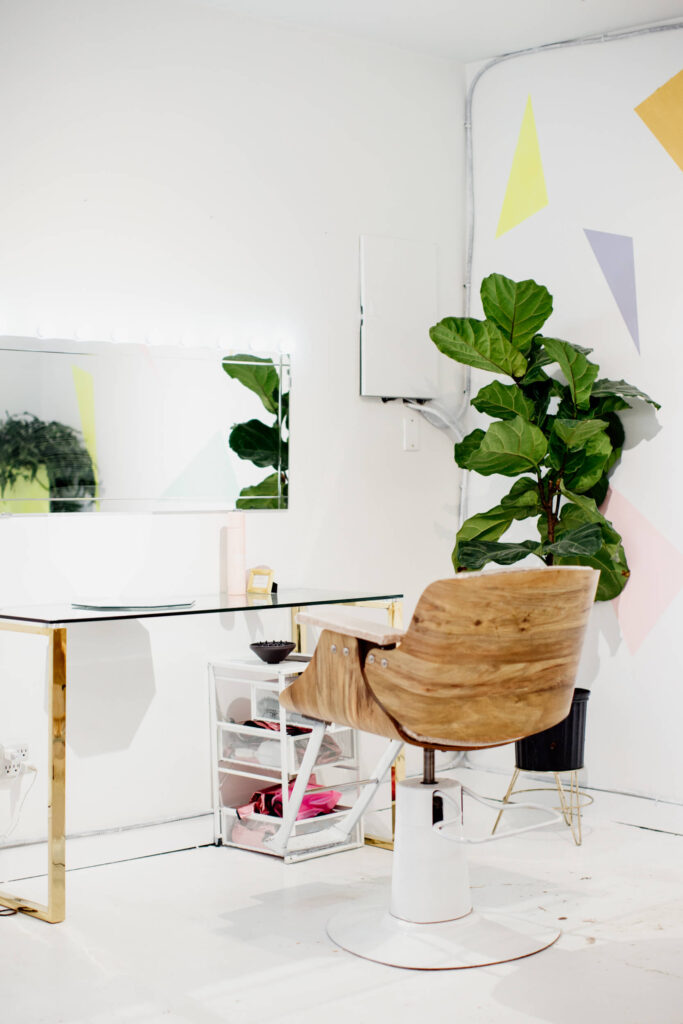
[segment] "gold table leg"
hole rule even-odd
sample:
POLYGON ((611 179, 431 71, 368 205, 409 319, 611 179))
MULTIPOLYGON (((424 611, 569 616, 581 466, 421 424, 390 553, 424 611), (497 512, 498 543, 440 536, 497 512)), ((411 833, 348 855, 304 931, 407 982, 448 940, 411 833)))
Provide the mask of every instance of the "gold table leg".
POLYGON ((65 796, 66 708, 66 628, 34 626, 16 623, 0 622, 0 630, 44 635, 48 637, 48 715, 50 723, 47 770, 48 774, 48 901, 46 905, 16 897, 0 890, 0 905, 25 913, 49 923, 58 923, 65 919, 65 796))
MULTIPOLYGON (((365 843, 393 851, 394 843, 396 805, 395 800, 396 784, 405 779, 406 774, 405 763, 405 754, 402 749, 391 768, 391 815, 392 821, 391 840, 369 835, 365 836, 365 843)), ((369 607, 382 607, 386 608, 389 625, 395 628, 401 628, 403 624, 403 602, 400 598, 388 601, 347 602, 351 605, 369 607)), ((301 607, 291 607, 291 636, 296 645, 295 650, 300 653, 306 650, 306 631, 304 626, 297 622, 297 614, 301 611, 301 607)))
POLYGON ((301 606, 294 606, 290 608, 291 616, 291 634, 292 640, 295 644, 295 653, 305 653, 306 645, 306 626, 297 622, 297 617, 301 610, 301 606))
MULTIPOLYGON (((391 768, 390 776, 391 784, 391 840, 371 835, 366 835, 365 844, 390 850, 394 849, 396 809, 396 787, 399 782, 404 780, 406 776, 405 757, 405 752, 402 748, 391 768)), ((387 612, 389 625, 394 628, 403 628, 403 602, 400 598, 389 602, 387 606, 387 612)))

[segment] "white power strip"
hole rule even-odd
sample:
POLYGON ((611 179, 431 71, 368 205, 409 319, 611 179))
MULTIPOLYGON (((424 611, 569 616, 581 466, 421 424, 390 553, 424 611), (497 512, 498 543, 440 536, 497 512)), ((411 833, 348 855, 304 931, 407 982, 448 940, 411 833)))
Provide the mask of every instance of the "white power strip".
POLYGON ((21 741, 5 745, 0 744, 0 781, 15 778, 21 774, 28 766, 29 748, 26 742, 21 741))
POLYGON ((32 776, 28 785, 25 789, 14 811, 11 822, 7 831, 0 835, 0 842, 3 842, 9 838, 17 827, 25 802, 35 783, 38 773, 37 767, 28 761, 29 748, 27 743, 18 742, 11 746, 0 745, 0 787, 3 782, 11 783, 18 779, 17 785, 18 793, 22 791, 22 779, 28 775, 32 776))

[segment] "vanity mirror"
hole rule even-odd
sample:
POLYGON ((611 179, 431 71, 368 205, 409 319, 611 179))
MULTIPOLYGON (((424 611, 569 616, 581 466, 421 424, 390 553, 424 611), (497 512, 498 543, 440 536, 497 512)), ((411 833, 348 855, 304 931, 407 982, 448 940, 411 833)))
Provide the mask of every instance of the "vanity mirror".
POLYGON ((265 357, 214 350, 111 343, 84 343, 0 337, 0 513, 200 511, 239 508, 287 508, 288 472, 290 366, 288 356, 265 357))

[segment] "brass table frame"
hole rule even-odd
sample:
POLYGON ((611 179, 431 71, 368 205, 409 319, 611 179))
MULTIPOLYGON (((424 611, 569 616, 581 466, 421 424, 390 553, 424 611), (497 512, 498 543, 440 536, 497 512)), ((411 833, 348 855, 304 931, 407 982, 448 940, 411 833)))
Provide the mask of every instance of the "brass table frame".
POLYGON ((48 870, 47 874, 48 892, 47 905, 14 896, 0 890, 0 905, 21 912, 50 923, 58 923, 65 919, 65 808, 66 702, 66 628, 25 624, 0 620, 0 631, 47 636, 48 640, 48 717, 50 724, 47 770, 48 782, 48 870))
MULTIPOLYGON (((47 905, 21 898, 0 890, 0 906, 15 910, 49 923, 59 923, 65 919, 66 858, 65 853, 66 767, 66 672, 67 626, 42 625, 11 619, 3 619, 0 615, 0 631, 44 636, 48 638, 48 714, 49 728, 47 770, 48 786, 48 828, 47 845, 48 859, 47 882, 47 905)), ((386 607, 391 625, 400 626, 402 619, 402 602, 399 598, 367 603, 386 607)), ((292 615, 292 636, 297 643, 297 649, 302 650, 305 643, 305 630, 294 621, 301 607, 290 606, 292 615)), ((394 845, 378 839, 378 845, 394 845)), ((398 770, 398 764, 392 768, 392 774, 398 770)), ((392 808, 392 833, 394 812, 392 808)))

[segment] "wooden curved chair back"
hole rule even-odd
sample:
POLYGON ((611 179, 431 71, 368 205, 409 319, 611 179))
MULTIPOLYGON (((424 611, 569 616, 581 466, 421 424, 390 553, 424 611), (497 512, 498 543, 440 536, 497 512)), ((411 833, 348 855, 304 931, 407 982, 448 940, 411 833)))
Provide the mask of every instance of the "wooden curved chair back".
POLYGON ((284 706, 301 713, 425 747, 439 749, 474 749, 501 745, 543 730, 562 720, 569 712, 583 639, 599 578, 597 570, 580 567, 550 567, 537 569, 461 575, 430 584, 421 596, 409 627, 398 645, 387 649, 327 629, 322 633, 309 668, 280 696, 284 706))

